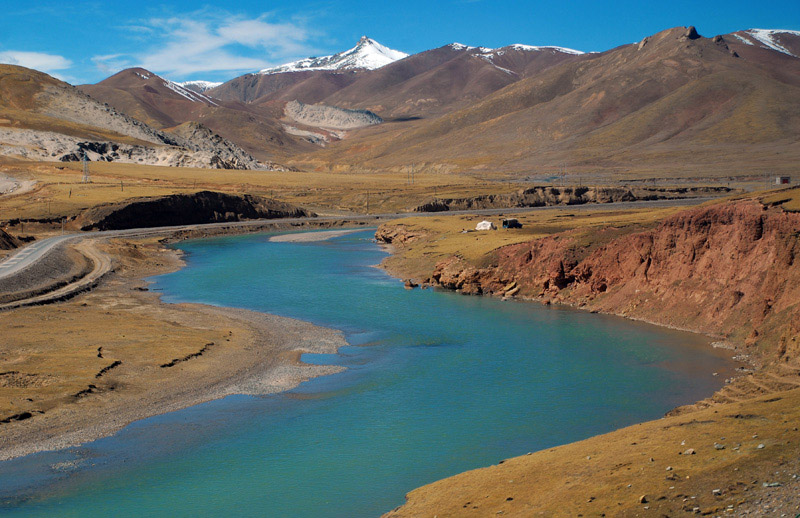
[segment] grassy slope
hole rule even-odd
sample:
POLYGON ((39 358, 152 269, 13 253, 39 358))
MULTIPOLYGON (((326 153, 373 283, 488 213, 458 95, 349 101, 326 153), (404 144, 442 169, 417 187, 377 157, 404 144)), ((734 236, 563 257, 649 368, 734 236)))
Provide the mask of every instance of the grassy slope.
MULTIPOLYGON (((704 515, 723 515, 728 507, 756 507, 754 503, 777 491, 800 491, 797 475, 799 470, 800 434, 796 425, 800 420, 800 388, 740 403, 723 405, 690 414, 656 420, 563 446, 508 460, 500 464, 461 474, 412 491, 405 506, 386 515, 391 517, 452 516, 675 516, 696 511, 704 515), (775 483, 782 484, 781 488, 763 487, 775 483), (691 448, 696 454, 683 455, 691 448), (717 450, 714 443, 725 446, 717 450)), ((794 516, 798 509, 787 505, 785 516, 794 516)))

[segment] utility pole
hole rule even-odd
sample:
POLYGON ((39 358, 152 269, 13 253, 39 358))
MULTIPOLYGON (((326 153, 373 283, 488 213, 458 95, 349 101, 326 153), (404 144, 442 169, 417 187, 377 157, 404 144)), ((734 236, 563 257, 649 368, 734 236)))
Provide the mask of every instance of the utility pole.
POLYGON ((369 214, 369 191, 367 191, 366 196, 366 213, 369 214))
POLYGON ((86 153, 84 149, 82 158, 83 168, 83 174, 82 183, 91 183, 89 171, 88 158, 86 153))

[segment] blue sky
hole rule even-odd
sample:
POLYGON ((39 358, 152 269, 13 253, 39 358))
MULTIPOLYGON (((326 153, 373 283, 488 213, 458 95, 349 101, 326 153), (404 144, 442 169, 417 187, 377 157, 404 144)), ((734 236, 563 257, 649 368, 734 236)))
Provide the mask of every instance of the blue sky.
POLYGON ((4 7, 0 22, 0 62, 20 64, 49 73, 74 84, 96 82, 124 68, 138 65, 175 80, 226 80, 247 72, 314 55, 326 55, 352 47, 361 35, 367 35, 385 45, 411 54, 456 41, 473 46, 498 47, 513 43, 562 46, 587 51, 600 51, 631 42, 672 26, 695 25, 703 36, 711 36, 748 28, 775 28, 800 30, 800 1, 699 1, 653 2, 637 1, 601 2, 589 0, 531 1, 449 0, 436 2, 412 0, 390 2, 355 0, 336 2, 323 0, 199 2, 194 0, 166 2, 142 0, 135 3, 94 1, 33 1, 29 7, 18 1, 3 0, 4 7))

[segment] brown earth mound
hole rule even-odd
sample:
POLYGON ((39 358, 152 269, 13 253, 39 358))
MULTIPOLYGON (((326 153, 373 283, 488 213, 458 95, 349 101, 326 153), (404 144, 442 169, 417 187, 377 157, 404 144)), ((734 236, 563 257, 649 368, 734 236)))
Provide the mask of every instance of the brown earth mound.
POLYGON ((202 191, 194 194, 178 194, 160 197, 134 199, 124 202, 98 206, 88 209, 78 216, 75 221, 82 230, 118 230, 123 229, 239 221, 251 219, 266 219, 315 216, 311 212, 286 203, 254 195, 235 195, 209 191, 202 191))

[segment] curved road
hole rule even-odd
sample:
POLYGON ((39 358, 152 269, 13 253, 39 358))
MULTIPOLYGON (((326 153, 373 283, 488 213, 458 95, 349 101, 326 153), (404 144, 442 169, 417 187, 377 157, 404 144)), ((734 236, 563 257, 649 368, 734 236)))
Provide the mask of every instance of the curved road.
POLYGON ((237 222, 227 222, 104 231, 65 234, 37 241, 18 250, 0 263, 0 280, 13 276, 32 265, 62 244, 78 239, 100 239, 118 237, 142 237, 171 233, 186 230, 198 230, 225 227, 250 227, 282 223, 297 223, 331 221, 356 221, 385 220, 412 217, 426 217, 448 215, 497 215, 505 213, 522 213, 536 211, 558 210, 565 211, 581 211, 593 209, 612 209, 619 210, 635 208, 649 208, 683 206, 692 206, 714 199, 710 197, 663 200, 624 202, 601 204, 591 203, 580 205, 560 205, 536 207, 453 211, 429 213, 396 213, 363 215, 359 214, 347 215, 252 220, 237 222))

